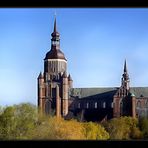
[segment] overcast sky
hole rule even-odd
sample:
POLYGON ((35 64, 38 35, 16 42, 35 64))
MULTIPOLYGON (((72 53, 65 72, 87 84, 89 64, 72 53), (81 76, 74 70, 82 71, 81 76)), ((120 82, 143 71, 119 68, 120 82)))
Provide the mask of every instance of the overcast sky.
POLYGON ((148 8, 91 8, 93 9, 87 8, 37 8, 1 8, 0 11, 0 105, 8 105, 17 104, 23 102, 29 102, 37 105, 37 78, 40 71, 43 71, 43 60, 46 53, 50 50, 51 44, 51 34, 53 30, 54 16, 55 9, 57 14, 57 27, 60 34, 60 39, 61 49, 64 53, 68 61, 68 73, 70 73, 74 82, 74 87, 119 87, 121 84, 121 78, 123 71, 123 64, 126 57, 128 70, 130 78, 130 84, 132 87, 139 86, 148 86, 148 8))

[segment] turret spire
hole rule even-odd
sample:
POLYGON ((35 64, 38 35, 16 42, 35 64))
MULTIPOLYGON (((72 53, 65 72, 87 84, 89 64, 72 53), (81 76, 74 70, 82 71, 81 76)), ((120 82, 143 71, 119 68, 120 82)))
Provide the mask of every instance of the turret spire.
POLYGON ((71 81, 72 81, 71 75, 69 73, 68 80, 71 81))
POLYGON ((43 75, 41 71, 38 77, 38 79, 42 79, 43 77, 43 75))

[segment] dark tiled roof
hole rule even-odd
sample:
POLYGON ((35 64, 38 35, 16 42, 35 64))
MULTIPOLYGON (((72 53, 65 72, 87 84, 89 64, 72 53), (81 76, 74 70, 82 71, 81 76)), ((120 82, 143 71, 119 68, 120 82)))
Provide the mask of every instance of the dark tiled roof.
POLYGON ((115 93, 116 93, 117 89, 118 88, 111 87, 109 88, 74 88, 70 89, 70 96, 78 96, 79 99, 84 98, 82 99, 86 98, 84 99, 90 99, 90 97, 94 99, 112 98, 115 93))
POLYGON ((148 87, 131 87, 130 90, 131 94, 132 93, 137 97, 143 96, 144 97, 148 97, 148 87))
POLYGON ((53 46, 51 50, 46 54, 45 60, 48 59, 62 59, 66 60, 66 59, 63 52, 59 49, 55 49, 58 47, 54 46, 53 46))
MULTIPOLYGON (((70 91, 70 96, 75 98, 77 97, 79 99, 106 99, 113 98, 113 97, 117 91, 118 88, 116 87, 110 87, 108 88, 71 88, 70 91)), ((144 97, 148 97, 148 87, 131 87, 130 90, 131 94, 132 93, 138 98, 142 96, 144 97)))

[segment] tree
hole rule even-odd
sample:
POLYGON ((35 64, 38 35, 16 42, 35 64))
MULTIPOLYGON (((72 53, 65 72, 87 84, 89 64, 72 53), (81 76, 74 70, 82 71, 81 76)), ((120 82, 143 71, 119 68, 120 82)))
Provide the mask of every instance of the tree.
POLYGON ((15 106, 15 118, 17 122, 16 129, 16 138, 21 139, 19 138, 23 139, 27 139, 27 135, 28 131, 35 128, 35 125, 37 121, 37 110, 35 106, 29 103, 23 103, 19 105, 15 105, 14 108, 15 106))
POLYGON ((0 139, 9 139, 13 138, 13 134, 16 128, 16 121, 14 117, 15 108, 13 107, 6 107, 2 113, 1 112, 0 119, 0 139))
POLYGON ((34 131, 31 132, 32 136, 32 139, 50 139, 71 140, 77 140, 84 139, 83 130, 84 130, 82 125, 81 123, 76 121, 77 120, 71 120, 67 121, 62 118, 53 117, 49 117, 45 116, 47 117, 45 118, 40 119, 39 123, 36 127, 34 131))
POLYGON ((23 104, 11 106, 9 106, 3 109, 3 111, 0 115, 0 138, 3 139, 27 139, 27 132, 31 129, 33 129, 37 119, 36 120, 37 116, 36 107, 28 103, 23 103, 23 104))
POLYGON ((128 135, 129 133, 129 139, 141 139, 142 137, 142 132, 140 130, 138 120, 137 118, 127 117, 126 116, 121 118, 123 119, 125 123, 129 128, 130 129, 128 135))
POLYGON ((148 137, 148 119, 143 117, 139 119, 139 126, 143 134, 143 137, 147 139, 148 137))
POLYGON ((90 122, 85 122, 87 123, 83 123, 85 129, 84 134, 85 132, 85 136, 87 140, 102 140, 109 139, 109 135, 104 128, 105 127, 103 127, 100 125, 96 123, 90 122))
POLYGON ((142 134, 138 126, 138 120, 136 118, 128 117, 119 117, 121 118, 116 118, 112 119, 109 121, 105 123, 104 124, 105 129, 109 132, 110 136, 110 139, 121 139, 119 140, 128 139, 137 139, 142 137, 142 134))

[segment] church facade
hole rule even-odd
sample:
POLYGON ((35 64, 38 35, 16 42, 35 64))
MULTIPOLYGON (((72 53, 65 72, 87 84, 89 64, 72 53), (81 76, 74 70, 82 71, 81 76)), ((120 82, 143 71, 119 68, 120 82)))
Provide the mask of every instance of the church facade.
POLYGON ((38 82, 38 105, 39 111, 43 114, 55 115, 58 117, 63 117, 67 119, 75 118, 81 121, 101 121, 105 119, 109 119, 124 116, 140 117, 143 116, 148 117, 148 87, 130 87, 130 81, 127 68, 126 60, 125 60, 122 78, 121 79, 121 84, 119 87, 99 88, 73 88, 73 81, 71 75, 67 73, 67 60, 64 54, 60 48, 60 35, 57 30, 56 21, 55 17, 54 25, 54 29, 52 34, 51 43, 51 51, 47 52, 44 60, 44 73, 40 72, 37 80, 38 82))

